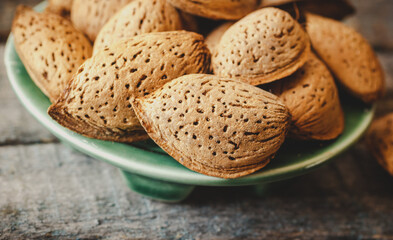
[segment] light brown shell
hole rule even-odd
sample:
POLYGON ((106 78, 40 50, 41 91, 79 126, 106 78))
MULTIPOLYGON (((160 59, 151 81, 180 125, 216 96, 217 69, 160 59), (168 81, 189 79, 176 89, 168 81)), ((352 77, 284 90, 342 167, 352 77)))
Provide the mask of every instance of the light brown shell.
POLYGON ((94 42, 96 37, 101 29, 110 18, 117 12, 133 0, 73 0, 71 11, 71 20, 77 29, 81 31, 86 34, 91 41, 94 42))
POLYGON ((200 16, 206 18, 215 19, 219 19, 236 20, 241 18, 252 11, 257 9, 259 0, 195 0, 168 0, 172 5, 182 10, 191 14, 200 16))
POLYGON ((383 96, 385 89, 385 85, 384 74, 380 64, 374 52, 368 42, 358 33, 353 29, 337 21, 312 14, 307 14, 307 31, 310 37, 313 47, 317 53, 332 71, 339 81, 350 93, 368 103, 373 102, 379 99, 383 96))
POLYGON ((288 108, 292 116, 292 124, 290 132, 293 137, 302 139, 329 140, 336 138, 344 131, 344 117, 339 98, 338 91, 333 78, 326 66, 325 66, 313 53, 304 66, 292 75, 284 79, 272 83, 270 87, 273 93, 279 97, 288 108))
POLYGON ((274 81, 290 75, 302 66, 307 61, 310 50, 310 44, 307 35, 299 24, 286 12, 276 8, 263 8, 250 14, 234 24, 225 32, 215 50, 212 60, 212 66, 215 74, 222 77, 237 78, 250 84, 257 85, 274 81))
POLYGON ((226 22, 219 26, 209 33, 205 40, 206 44, 211 52, 212 53, 214 54, 214 51, 219 42, 220 42, 221 38, 228 28, 233 25, 233 22, 226 22))
POLYGON ((169 81, 185 74, 194 73, 203 73, 209 70, 210 62, 210 54, 204 43, 202 35, 183 31, 175 31, 173 32, 166 32, 142 34, 135 37, 117 43, 97 53, 82 65, 72 80, 67 90, 59 100, 49 108, 48 114, 62 125, 88 137, 121 142, 130 142, 148 138, 135 115, 129 101, 133 93, 137 96, 145 95, 153 91, 169 81))
POLYGON ((378 119, 373 122, 366 136, 366 143, 371 152, 377 160, 380 165, 393 176, 393 112, 385 116, 378 119))
POLYGON ((47 10, 50 12, 60 15, 64 17, 69 18, 71 9, 72 3, 73 0, 49 0, 49 2, 46 10, 47 10))
POLYGON ((180 30, 182 27, 181 19, 176 9, 165 0, 134 0, 114 15, 104 26, 99 33, 94 44, 94 53, 120 40, 132 37, 144 33, 169 31, 174 30, 180 30))
POLYGON ((287 109, 276 96, 254 86, 241 82, 204 74, 192 74, 175 79, 153 93, 145 97, 135 99, 132 103, 136 113, 146 131, 153 140, 170 155, 182 164, 190 169, 207 175, 225 178, 235 178, 249 174, 265 166, 280 147, 283 142, 289 126, 290 116, 287 109))
POLYGON ((320 15, 338 20, 344 19, 346 17, 354 13, 355 13, 355 9, 350 0, 313 0, 311 1, 306 1, 298 2, 297 4, 302 11, 303 12, 309 12, 320 15))
POLYGON ((199 28, 197 19, 192 15, 178 9, 177 10, 180 16, 183 29, 187 31, 195 32, 199 32, 199 28))
POLYGON ((90 43, 84 35, 73 27, 71 22, 58 15, 49 12, 43 13, 37 13, 30 8, 23 6, 19 6, 13 22, 12 31, 14 37, 15 47, 24 65, 30 76, 35 83, 42 91, 53 103, 59 97, 66 87, 67 83, 78 68, 85 60, 91 56, 92 48, 90 43))
POLYGON ((260 7, 264 7, 277 6, 293 2, 297 2, 300 0, 261 0, 260 7))

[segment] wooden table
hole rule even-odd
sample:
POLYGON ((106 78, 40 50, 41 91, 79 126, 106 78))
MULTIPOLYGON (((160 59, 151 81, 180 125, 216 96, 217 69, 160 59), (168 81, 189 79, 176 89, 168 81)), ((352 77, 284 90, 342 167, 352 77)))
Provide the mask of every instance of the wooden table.
MULTIPOLYGON (((4 42, 0 46, 0 239, 184 239, 393 239, 393 178, 379 166, 361 142, 330 164, 312 173, 285 182, 272 188, 267 194, 260 196, 248 187, 226 188, 201 187, 196 189, 188 199, 179 204, 167 204, 150 200, 131 192, 124 183, 118 170, 109 165, 74 151, 63 145, 52 135, 34 120, 21 105, 12 91, 6 75, 3 60, 4 42)), ((386 98, 379 104, 378 115, 393 111, 393 52, 389 45, 378 44, 380 58, 386 71, 389 91, 386 98)))

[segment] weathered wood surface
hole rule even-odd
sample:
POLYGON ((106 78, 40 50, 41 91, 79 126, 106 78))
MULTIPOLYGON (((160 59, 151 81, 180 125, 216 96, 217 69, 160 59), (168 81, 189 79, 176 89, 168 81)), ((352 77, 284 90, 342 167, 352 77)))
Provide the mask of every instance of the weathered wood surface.
MULTIPOLYGON (((361 142, 330 164, 312 173, 285 182, 272 188, 268 195, 262 197, 257 195, 249 187, 227 188, 198 187, 186 201, 176 204, 167 204, 153 201, 130 192, 125 185, 117 169, 109 165, 74 151, 61 144, 23 108, 12 91, 7 79, 3 62, 4 44, 0 49, 0 239, 393 239, 393 179, 377 164, 361 142)), ((393 53, 376 44, 385 51, 378 54, 387 74, 388 94, 378 107, 378 116, 393 110, 393 53)), ((366 4, 366 0, 357 0, 366 4)))
POLYGON ((8 81, 3 60, 4 52, 4 43, 2 43, 0 50, 0 104, 0 146, 18 144, 28 144, 57 141, 56 138, 52 135, 37 122, 30 115, 21 105, 12 90, 9 82, 8 81))
POLYGON ((11 23, 13 18, 15 9, 18 4, 24 4, 29 6, 33 6, 37 4, 43 0, 0 0, 0 40, 4 40, 7 36, 10 30, 11 23))

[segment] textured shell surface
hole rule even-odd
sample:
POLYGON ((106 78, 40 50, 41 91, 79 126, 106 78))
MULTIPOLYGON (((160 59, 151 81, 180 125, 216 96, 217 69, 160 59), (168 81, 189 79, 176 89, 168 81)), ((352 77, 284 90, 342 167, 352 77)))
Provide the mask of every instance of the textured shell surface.
POLYGON ((165 0, 134 0, 114 15, 104 26, 100 31, 95 41, 94 48, 94 54, 98 50, 106 47, 122 39, 133 37, 142 33, 159 32, 175 30, 180 30, 182 27, 181 19, 176 9, 165 0))
POLYGON ((89 137, 122 142, 133 142, 147 137, 141 126, 133 111, 129 101, 132 96, 142 96, 148 94, 165 83, 179 76, 191 73, 204 73, 210 69, 210 54, 204 43, 203 37, 199 34, 183 31, 166 32, 142 34, 132 38, 121 41, 97 53, 82 65, 70 83, 68 89, 58 101, 50 107, 49 114, 61 124, 73 130, 89 137))
POLYGON ((234 24, 225 32, 215 50, 212 61, 212 66, 215 74, 224 77, 238 78, 253 85, 257 85, 274 81, 290 75, 302 66, 307 61, 310 50, 310 43, 307 35, 300 25, 285 11, 275 8, 268 7, 258 10, 248 15, 234 24))
POLYGON ((182 164, 194 171, 213 176, 227 178, 235 178, 249 174, 265 166, 279 148, 283 142, 289 126, 290 115, 287 109, 277 97, 270 93, 246 83, 205 74, 190 74, 176 79, 168 83, 150 95, 134 99, 132 103, 141 123, 154 141, 170 155, 182 164))
POLYGON ((292 116, 292 125, 290 131, 291 135, 296 138, 322 140, 330 140, 339 136, 344 131, 344 115, 341 106, 337 88, 333 78, 326 66, 313 53, 306 64, 291 76, 271 84, 272 92, 280 98, 288 108, 292 116))
POLYGON ((47 95, 53 103, 65 89, 68 82, 81 64, 91 56, 92 48, 91 44, 83 34, 74 28, 70 21, 52 13, 47 12, 43 13, 38 13, 28 7, 21 6, 17 9, 12 28, 12 32, 14 37, 15 47, 29 74, 35 83, 42 91, 46 95, 47 95))
POLYGON ((236 20, 241 18, 252 11, 258 8, 259 0, 203 0, 168 0, 172 5, 182 10, 191 14, 200 16, 206 18, 215 19, 219 19, 236 20))
POLYGON ((117 12, 133 0, 74 0, 71 9, 71 20, 77 29, 81 31, 86 34, 91 41, 94 42, 100 30, 111 17, 117 12))
POLYGON ((366 136, 366 142, 368 147, 379 163, 380 165, 392 175, 393 175, 393 113, 390 113, 376 120, 372 123, 366 136))
POLYGON ((385 89, 385 83, 384 74, 380 64, 370 44, 358 33, 353 29, 340 22, 313 14, 306 14, 307 21, 306 26, 313 47, 317 53, 330 69, 337 78, 341 85, 345 87, 350 93, 368 103, 373 102, 383 96, 385 89))

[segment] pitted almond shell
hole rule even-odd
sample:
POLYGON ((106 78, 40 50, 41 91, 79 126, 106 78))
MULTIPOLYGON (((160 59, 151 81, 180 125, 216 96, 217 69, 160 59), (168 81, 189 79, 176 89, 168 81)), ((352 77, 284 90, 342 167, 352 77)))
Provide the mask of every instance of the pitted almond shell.
POLYGON ((12 29, 16 50, 31 78, 44 94, 48 96, 53 103, 64 90, 68 82, 81 64, 91 56, 92 48, 90 43, 84 35, 73 27, 71 22, 58 15, 49 12, 41 13, 37 13, 30 8, 23 6, 19 6, 14 19, 12 29))
POLYGON ((301 139, 330 140, 336 138, 344 131, 344 116, 340 102, 337 88, 333 78, 326 66, 325 66, 313 53, 304 66, 292 75, 284 79, 275 82, 270 85, 273 94, 277 95, 284 103, 288 108, 292 116, 292 125, 290 131, 292 137, 301 139))
POLYGON ((73 0, 49 0, 49 2, 46 10, 47 10, 50 12, 60 15, 64 17, 69 18, 71 9, 72 3, 73 0))
POLYGON ((49 115, 62 125, 88 137, 121 142, 130 142, 148 138, 135 115, 129 101, 134 95, 139 96, 147 95, 167 82, 182 75, 193 73, 204 73, 210 69, 210 54, 204 43, 203 37, 199 34, 183 31, 166 32, 142 34, 130 39, 121 41, 97 53, 82 65, 70 83, 67 90, 58 101, 49 108, 49 115))
POLYGON ((376 120, 372 123, 370 128, 366 136, 366 140, 367 146, 382 167, 392 175, 393 175, 393 113, 390 113, 376 120))
POLYGON ((182 10, 191 14, 206 18, 215 19, 219 19, 236 20, 241 18, 252 11, 258 8, 259 0, 243 0, 239 1, 227 0, 174 0, 168 0, 172 5, 182 10))
POLYGON ((253 85, 257 85, 274 81, 289 76, 302 66, 303 66, 309 57, 310 47, 308 36, 299 24, 285 11, 271 7, 258 10, 248 15, 233 25, 225 32, 216 48, 212 59, 212 63, 214 74, 223 77, 236 78, 253 85))
POLYGON ((101 29, 110 18, 117 12, 133 0, 73 0, 71 11, 71 20, 77 29, 78 29, 87 35, 89 39, 93 42, 95 41, 96 37, 101 29))
POLYGON ((370 44, 358 33, 353 29, 337 21, 309 13, 306 16, 307 20, 306 27, 314 49, 331 70, 341 84, 353 95, 363 100, 364 102, 369 103, 379 99, 383 96, 385 89, 385 83, 384 74, 380 64, 370 44))
POLYGON ((94 43, 94 54, 97 50, 105 48, 114 43, 122 39, 130 38, 143 33, 160 32, 176 30, 180 30, 182 27, 181 19, 176 9, 165 0, 134 0, 114 15, 104 26, 100 31, 94 43))
POLYGON ((256 87, 242 82, 205 74, 191 74, 175 79, 153 93, 145 97, 136 98, 132 103, 135 111, 142 125, 153 140, 170 155, 180 163, 194 171, 212 176, 224 178, 237 178, 254 172, 266 165, 280 147, 283 142, 289 126, 290 116, 286 107, 276 96, 256 87))
POLYGON ((214 51, 216 47, 221 39, 221 38, 228 28, 233 25, 233 22, 226 22, 216 28, 211 32, 207 36, 205 41, 211 53, 214 54, 214 51))

